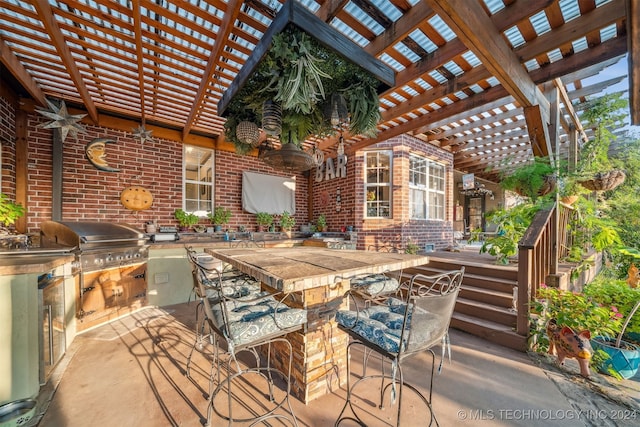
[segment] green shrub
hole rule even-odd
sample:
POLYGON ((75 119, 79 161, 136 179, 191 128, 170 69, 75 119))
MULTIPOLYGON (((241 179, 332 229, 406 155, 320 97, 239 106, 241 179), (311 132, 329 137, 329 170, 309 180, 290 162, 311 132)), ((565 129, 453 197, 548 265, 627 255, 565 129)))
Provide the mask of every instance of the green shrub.
MULTIPOLYGON (((488 253, 496 258, 496 263, 505 265, 509 263, 509 258, 518 254, 518 243, 531 223, 534 216, 541 208, 541 203, 523 203, 508 209, 499 209, 491 211, 486 214, 486 221, 496 224, 496 235, 486 239, 483 243, 479 251, 481 253, 488 253)), ((472 237, 471 241, 475 239, 476 233, 472 233, 472 237)))
POLYGON ((592 297, 580 293, 576 293, 546 286, 543 284, 538 291, 538 294, 532 305, 530 345, 533 351, 542 352, 548 351, 549 343, 546 333, 546 324, 550 319, 555 318, 558 325, 567 326, 577 331, 589 330, 592 337, 597 336, 615 337, 620 331, 622 324, 622 315, 609 305, 601 304, 592 297))
MULTIPOLYGON (((608 307, 612 307, 612 311, 620 313, 624 322, 628 316, 636 303, 640 300, 640 288, 632 288, 623 280, 619 280, 603 277, 600 274, 596 279, 586 286, 584 290, 584 294, 603 306, 608 307)), ((640 314, 636 313, 631 319, 624 333, 640 334, 640 314)))

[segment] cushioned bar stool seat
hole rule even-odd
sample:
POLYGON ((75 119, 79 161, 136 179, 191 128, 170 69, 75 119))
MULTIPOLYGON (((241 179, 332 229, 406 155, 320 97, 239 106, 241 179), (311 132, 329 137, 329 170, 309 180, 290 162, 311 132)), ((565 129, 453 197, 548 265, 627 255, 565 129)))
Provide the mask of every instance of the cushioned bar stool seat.
POLYGON ((400 288, 400 282, 395 277, 391 277, 384 274, 366 274, 368 275, 357 276, 351 279, 351 288, 372 297, 394 293, 400 288))
POLYGON ((406 296, 405 300, 389 296, 383 301, 378 300, 360 309, 357 304, 357 300, 349 296, 351 302, 356 303, 355 309, 341 310, 336 313, 336 319, 339 328, 350 334, 351 340, 347 348, 347 399, 335 423, 336 427, 346 420, 357 423, 362 426, 366 425, 356 412, 352 403, 353 390, 360 382, 376 378, 380 380, 380 400, 379 407, 383 408, 385 392, 391 389, 391 402, 398 402, 396 426, 400 425, 403 387, 407 387, 415 393, 429 410, 429 422, 425 421, 420 425, 438 425, 432 406, 433 378, 435 367, 435 354, 431 348, 438 344, 445 345, 451 318, 464 273, 464 266, 461 269, 432 276, 417 274, 412 277, 403 292, 406 296), (428 397, 415 386, 405 381, 402 369, 403 360, 425 351, 432 356, 428 397), (363 346, 365 355, 362 375, 355 383, 351 384, 350 352, 355 345, 363 346), (381 374, 367 375, 367 364, 371 351, 381 355, 381 374), (391 374, 385 373, 385 361, 391 364, 391 374), (347 416, 347 408, 351 409, 353 416, 347 416))
POLYGON ((221 261, 208 254, 196 252, 192 247, 186 247, 187 257, 190 262, 194 276, 194 282, 192 290, 198 301, 196 308, 196 335, 187 359, 186 368, 186 375, 190 378, 193 353, 196 348, 202 350, 208 337, 204 332, 206 319, 203 310, 203 298, 214 299, 218 298, 218 290, 220 286, 224 296, 236 299, 244 303, 270 295, 268 292, 262 292, 260 282, 241 272, 224 265, 221 261), (200 268, 204 294, 198 286, 195 274, 198 270, 195 268, 200 268))
POLYGON ((307 310, 288 306, 283 302, 290 294, 271 294, 264 292, 236 298, 230 297, 224 289, 224 280, 221 271, 205 269, 194 259, 194 279, 200 295, 206 295, 209 289, 214 291, 212 298, 202 297, 203 317, 214 352, 211 365, 209 401, 206 426, 211 426, 213 414, 227 421, 229 426, 235 423, 246 423, 254 425, 286 420, 297 427, 297 421, 289 400, 293 354, 291 344, 286 338, 286 334, 302 329, 307 320, 307 310), (233 403, 239 393, 243 393, 248 398, 257 400, 255 405, 249 405, 244 399, 238 409, 233 403), (284 386, 283 397, 276 398, 274 377, 280 378, 284 386), (226 396, 226 412, 220 405, 220 396, 226 396), (248 352, 249 360, 240 360, 239 353, 248 352), (250 409, 248 415, 244 410, 257 406, 260 410, 250 409), (234 413, 234 409, 244 411, 239 415, 234 413), (260 400, 266 393, 269 401, 260 400), (226 372, 226 380, 222 379, 222 371, 226 372), (245 381, 237 381, 245 375, 245 381), (285 408, 286 414, 279 410, 285 408))

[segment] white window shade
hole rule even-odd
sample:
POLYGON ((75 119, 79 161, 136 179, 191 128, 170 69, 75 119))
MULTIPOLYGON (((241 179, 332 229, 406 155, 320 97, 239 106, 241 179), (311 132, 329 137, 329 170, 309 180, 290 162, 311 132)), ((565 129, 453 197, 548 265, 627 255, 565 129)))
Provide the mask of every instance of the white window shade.
POLYGON ((295 177, 287 178, 250 172, 243 172, 242 191, 242 205, 244 210, 250 213, 266 212, 272 214, 280 214, 286 211, 295 215, 295 198, 296 184, 295 177))

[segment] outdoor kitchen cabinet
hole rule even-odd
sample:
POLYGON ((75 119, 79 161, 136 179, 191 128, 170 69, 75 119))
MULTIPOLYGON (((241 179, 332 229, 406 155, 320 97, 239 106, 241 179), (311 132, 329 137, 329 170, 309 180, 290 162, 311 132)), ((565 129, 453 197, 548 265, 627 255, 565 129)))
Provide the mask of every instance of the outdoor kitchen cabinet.
MULTIPOLYGON (((161 307, 185 302, 189 301, 193 286, 193 280, 190 266, 186 256, 184 245, 180 244, 172 244, 173 247, 157 248, 151 247, 149 251, 149 257, 147 266, 148 304, 154 306, 161 307)), ((194 249, 199 252, 203 250, 204 245, 194 249)))
POLYGON ((64 301, 66 314, 64 325, 58 325, 59 329, 64 329, 66 347, 70 344, 75 336, 75 319, 73 315, 69 316, 69 312, 73 313, 75 303, 73 299, 75 281, 73 277, 71 264, 73 256, 39 257, 30 256, 22 257, 18 255, 4 258, 0 265, 0 406, 25 399, 36 399, 41 383, 40 361, 42 336, 41 309, 39 302, 38 280, 44 275, 62 278, 60 284, 64 289, 65 297, 64 301))

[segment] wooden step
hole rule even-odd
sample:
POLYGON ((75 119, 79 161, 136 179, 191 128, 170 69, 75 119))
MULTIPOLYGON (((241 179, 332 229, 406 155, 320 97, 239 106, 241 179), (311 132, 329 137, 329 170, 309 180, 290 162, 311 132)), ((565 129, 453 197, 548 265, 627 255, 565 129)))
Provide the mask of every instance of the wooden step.
POLYGON ((500 307, 509 308, 513 307, 513 294, 485 289, 471 286, 467 286, 464 282, 460 290, 459 296, 468 299, 492 305, 500 307))
MULTIPOLYGON (((491 271, 489 270, 483 274, 471 274, 466 271, 463 280, 463 284, 480 288, 489 289, 510 294, 513 294, 513 288, 517 285, 517 281, 509 279, 496 277, 491 276, 491 271)), ((403 280, 408 281, 412 275, 416 274, 435 275, 450 270, 430 267, 426 265, 424 266, 415 267, 403 270, 403 280)))
POLYGON ((518 334, 511 328, 501 324, 455 312, 451 321, 451 327, 473 334, 494 343, 523 352, 527 350, 527 337, 518 334))
POLYGON ((455 312, 482 319, 498 323, 506 326, 515 328, 517 320, 517 316, 515 311, 509 308, 495 306, 480 302, 468 299, 458 296, 455 308, 455 312))
POLYGON ((489 262, 484 264, 464 261, 457 261, 434 257, 430 256, 428 264, 420 267, 420 268, 450 270, 459 269, 461 265, 465 265, 465 274, 471 274, 489 276, 495 278, 500 278, 510 280, 517 281, 517 266, 511 265, 506 266, 500 265, 494 265, 489 262))
POLYGON ((466 254, 461 258, 451 257, 449 253, 437 253, 429 254, 429 264, 403 270, 403 280, 409 280, 413 274, 435 275, 447 271, 460 269, 461 265, 465 267, 465 274, 452 319, 451 326, 495 343, 520 351, 527 351, 527 338, 516 333, 517 314, 513 307, 513 291, 517 284, 517 265, 504 266, 495 264, 492 257, 478 253, 466 254))

